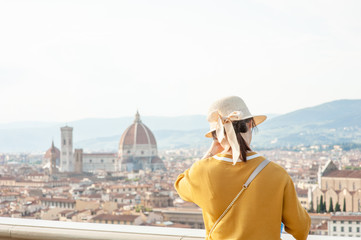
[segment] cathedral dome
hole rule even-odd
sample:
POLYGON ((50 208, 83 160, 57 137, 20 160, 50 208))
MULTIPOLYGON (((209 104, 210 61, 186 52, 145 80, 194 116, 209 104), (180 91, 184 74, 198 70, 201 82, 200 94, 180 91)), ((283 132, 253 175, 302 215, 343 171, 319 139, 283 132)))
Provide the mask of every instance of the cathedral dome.
POLYGON ((56 159, 60 159, 60 150, 54 146, 53 146, 49 148, 44 155, 44 157, 42 158, 46 159, 50 159, 51 157, 52 152, 51 152, 53 147, 54 147, 56 159))
POLYGON ((156 147, 156 141, 154 136, 150 129, 144 124, 141 122, 139 113, 137 112, 136 116, 135 117, 134 123, 127 128, 122 135, 120 141, 119 145, 119 149, 124 149, 124 147, 128 148, 135 145, 147 145, 151 146, 156 147))
POLYGON ((118 155, 119 166, 122 171, 134 171, 150 169, 153 170, 161 169, 165 169, 164 165, 161 159, 158 157, 156 140, 153 134, 149 128, 140 120, 140 116, 137 111, 133 124, 128 127, 124 132, 121 137, 119 144, 119 148, 118 155))

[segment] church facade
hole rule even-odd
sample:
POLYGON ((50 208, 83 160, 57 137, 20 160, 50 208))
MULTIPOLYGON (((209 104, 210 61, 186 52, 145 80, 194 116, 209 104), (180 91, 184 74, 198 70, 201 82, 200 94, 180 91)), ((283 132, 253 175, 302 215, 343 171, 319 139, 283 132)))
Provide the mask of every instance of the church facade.
POLYGON ((335 164, 330 160, 325 166, 324 168, 319 170, 318 177, 318 186, 312 191, 312 195, 313 209, 317 209, 317 204, 319 204, 321 197, 321 195, 326 204, 326 209, 329 209, 330 203, 332 198, 333 207, 335 210, 335 204, 338 203, 343 211, 344 202, 345 203, 346 211, 349 212, 361 212, 361 170, 339 170, 335 164))

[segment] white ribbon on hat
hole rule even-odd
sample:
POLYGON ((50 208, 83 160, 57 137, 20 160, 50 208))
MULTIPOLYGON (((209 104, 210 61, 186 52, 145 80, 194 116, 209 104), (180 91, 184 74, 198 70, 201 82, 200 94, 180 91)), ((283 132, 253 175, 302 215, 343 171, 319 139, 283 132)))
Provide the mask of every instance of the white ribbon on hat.
POLYGON ((232 121, 235 121, 242 120, 243 114, 241 111, 236 111, 232 112, 227 116, 223 117, 218 111, 215 111, 210 114, 211 118, 208 122, 216 122, 217 120, 216 131, 217 139, 224 149, 224 152, 228 152, 230 148, 232 151, 233 165, 235 165, 238 160, 240 156, 240 148, 236 135, 235 131, 233 127, 232 121))

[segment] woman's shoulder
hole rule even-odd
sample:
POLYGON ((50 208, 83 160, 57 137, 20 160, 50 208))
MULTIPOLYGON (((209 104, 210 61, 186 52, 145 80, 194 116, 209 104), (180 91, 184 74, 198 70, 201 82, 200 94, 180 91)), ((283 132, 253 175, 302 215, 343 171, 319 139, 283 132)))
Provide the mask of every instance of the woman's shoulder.
POLYGON ((271 160, 267 167, 267 172, 273 176, 274 178, 278 178, 280 180, 288 181, 290 179, 290 175, 288 173, 283 167, 276 163, 272 161, 271 160))

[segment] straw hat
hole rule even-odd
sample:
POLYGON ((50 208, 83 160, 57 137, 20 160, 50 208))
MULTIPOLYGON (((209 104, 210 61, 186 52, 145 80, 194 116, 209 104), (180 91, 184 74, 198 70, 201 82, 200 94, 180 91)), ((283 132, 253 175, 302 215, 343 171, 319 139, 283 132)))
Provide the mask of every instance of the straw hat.
POLYGON ((223 119, 228 119, 232 121, 244 120, 253 117, 256 125, 258 125, 264 121, 268 118, 264 115, 253 116, 250 112, 243 100, 237 96, 231 96, 220 99, 216 101, 210 106, 207 119, 210 125, 210 131, 207 132, 205 136, 211 138, 212 136, 212 132, 216 130, 219 118, 223 119))

